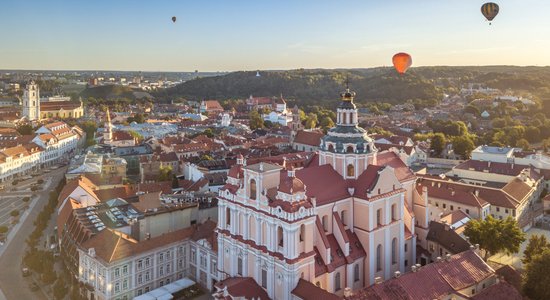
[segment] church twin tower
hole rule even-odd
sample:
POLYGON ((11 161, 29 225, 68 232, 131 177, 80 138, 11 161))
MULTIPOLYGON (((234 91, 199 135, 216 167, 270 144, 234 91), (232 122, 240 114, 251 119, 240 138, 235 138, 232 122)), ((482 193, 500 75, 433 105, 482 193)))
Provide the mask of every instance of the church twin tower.
POLYGON ((38 121, 40 118, 40 102, 39 87, 34 81, 30 81, 27 87, 24 91, 23 100, 22 98, 22 102, 23 111, 22 109, 23 117, 30 121, 30 122, 34 121, 38 121))

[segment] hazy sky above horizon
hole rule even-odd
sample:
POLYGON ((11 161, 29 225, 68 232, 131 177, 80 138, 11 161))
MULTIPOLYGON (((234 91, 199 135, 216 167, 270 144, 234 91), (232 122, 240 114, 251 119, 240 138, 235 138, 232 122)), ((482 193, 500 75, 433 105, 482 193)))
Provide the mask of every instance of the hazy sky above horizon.
POLYGON ((117 0, 75 1, 3 0, 0 12, 0 25, 3 29, 0 42, 0 69, 117 70, 168 71, 223 71, 269 69, 322 68, 359 68, 391 65, 391 56, 397 52, 407 52, 413 56, 413 66, 438 65, 550 65, 550 0, 515 0, 497 1, 501 11, 490 26, 481 14, 480 8, 484 1, 462 0, 398 0, 352 0, 346 1, 312 0, 240 0, 224 1, 202 0, 198 1, 178 0, 139 1, 117 0), (178 18, 175 24, 170 20, 173 15, 178 18))

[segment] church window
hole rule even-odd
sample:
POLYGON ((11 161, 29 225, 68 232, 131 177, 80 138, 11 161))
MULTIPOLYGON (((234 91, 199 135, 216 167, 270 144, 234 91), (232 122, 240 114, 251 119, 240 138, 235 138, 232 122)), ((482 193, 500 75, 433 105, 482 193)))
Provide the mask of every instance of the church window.
POLYGON ((340 274, 338 271, 335 276, 335 291, 339 291, 341 289, 340 274))
POLYGON ((261 284, 263 288, 267 288, 267 271, 266 269, 262 269, 262 279, 261 284))
POLYGON ((257 196, 256 186, 256 182, 253 178, 250 182, 250 199, 255 200, 256 200, 257 196))
POLYGON ((334 152, 334 148, 333 144, 329 144, 328 149, 328 151, 333 152, 334 152))
POLYGON ((226 225, 228 225, 228 227, 231 223, 231 213, 230 208, 226 208, 226 225))
POLYGON ((359 280, 360 275, 359 264, 356 264, 354 267, 354 282, 360 281, 359 280))
POLYGON ((238 261, 237 259, 238 264, 237 264, 238 266, 237 271, 238 275, 243 275, 243 262, 241 257, 238 257, 238 261))
POLYGON ((379 208, 376 212, 376 216, 377 226, 381 226, 382 224, 382 210, 380 209, 379 208))
POLYGON ((281 247, 285 246, 284 245, 284 240, 283 231, 282 227, 279 226, 277 229, 277 231, 278 245, 281 247))
POLYGON ((382 256, 381 258, 382 252, 382 247, 380 244, 377 246, 376 253, 376 269, 377 271, 381 271, 382 269, 382 256))
POLYGON ((343 225, 347 225, 347 221, 346 216, 347 212, 346 210, 342 210, 341 213, 341 220, 343 225))
POLYGON ((322 217, 322 223, 324 231, 327 232, 328 230, 328 216, 326 215, 322 217))
POLYGON ((397 261, 397 238, 394 238, 392 241, 392 264, 395 264, 397 261))
POLYGON ((347 147, 346 152, 349 153, 353 153, 354 152, 353 145, 352 147, 351 145, 347 147))
POLYGON ((391 216, 393 221, 397 220, 397 211, 396 204, 392 204, 391 209, 391 216))
POLYGON ((355 175, 354 165, 353 164, 349 164, 347 167, 347 176, 350 177, 354 177, 355 175))
POLYGON ((300 234, 299 238, 300 242, 301 242, 305 240, 305 226, 303 223, 300 227, 300 234))

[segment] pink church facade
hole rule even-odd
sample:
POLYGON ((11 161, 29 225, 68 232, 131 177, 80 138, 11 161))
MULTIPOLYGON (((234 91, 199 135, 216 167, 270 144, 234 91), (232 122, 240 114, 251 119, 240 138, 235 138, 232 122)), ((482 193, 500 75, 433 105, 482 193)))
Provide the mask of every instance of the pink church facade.
POLYGON ((297 299, 293 292, 301 279, 308 281, 322 289, 339 296, 352 292, 407 271, 415 264, 416 250, 415 220, 413 212, 413 193, 416 177, 394 152, 379 153, 366 131, 358 126, 357 108, 353 102, 354 94, 348 89, 342 96, 337 112, 337 125, 322 138, 319 152, 309 164, 301 169, 265 163, 246 165, 244 158, 240 157, 237 164, 230 170, 226 185, 219 190, 218 251, 218 265, 220 282, 215 296, 219 298, 255 292, 258 298, 287 299, 297 299))

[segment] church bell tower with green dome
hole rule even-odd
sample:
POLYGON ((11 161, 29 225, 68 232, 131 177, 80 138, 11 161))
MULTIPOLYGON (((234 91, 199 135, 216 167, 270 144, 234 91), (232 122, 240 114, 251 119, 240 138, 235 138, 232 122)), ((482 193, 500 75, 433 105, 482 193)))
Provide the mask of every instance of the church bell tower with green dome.
POLYGON ((346 179, 355 179, 366 169, 368 165, 374 163, 377 150, 374 145, 373 139, 369 137, 367 131, 358 126, 358 113, 357 108, 353 101, 356 93, 351 91, 346 85, 346 91, 341 94, 341 101, 337 109, 337 119, 336 126, 328 130, 327 134, 322 138, 319 153, 321 165, 325 164, 329 164, 346 179))

